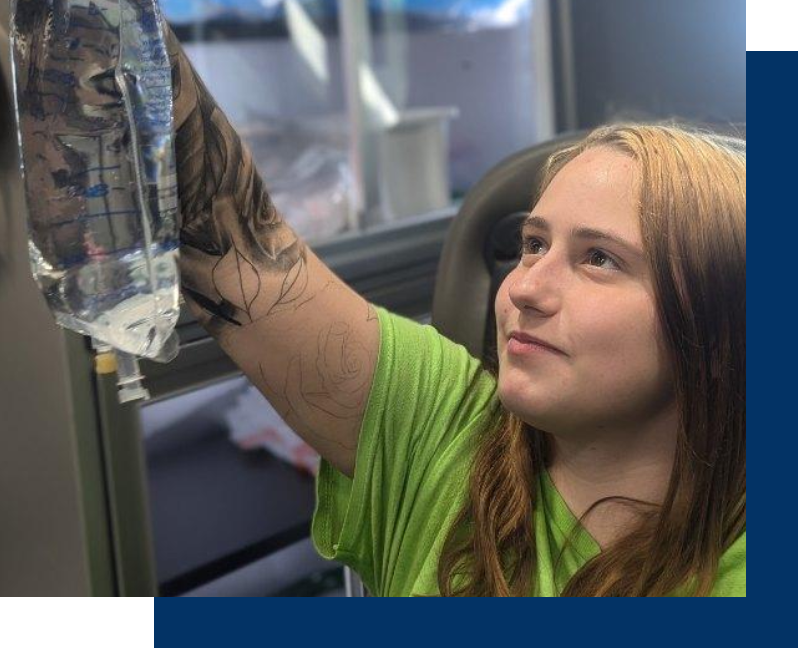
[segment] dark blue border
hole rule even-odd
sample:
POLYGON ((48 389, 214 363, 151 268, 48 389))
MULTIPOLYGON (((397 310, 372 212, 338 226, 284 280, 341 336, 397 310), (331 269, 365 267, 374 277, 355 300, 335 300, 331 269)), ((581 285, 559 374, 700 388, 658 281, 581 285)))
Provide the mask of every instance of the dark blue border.
MULTIPOLYGON (((796 454, 796 417, 788 408, 798 400, 796 366, 796 301, 798 297, 798 257, 795 250, 798 227, 798 209, 789 197, 798 187, 798 91, 795 80, 798 69, 798 52, 748 52, 747 59, 747 101, 752 117, 748 122, 747 132, 751 137, 756 162, 747 178, 751 183, 754 207, 748 226, 747 249, 753 262, 747 269, 747 405, 747 427, 752 443, 748 457, 754 461, 755 489, 754 519, 770 518, 774 533, 769 543, 771 561, 777 561, 781 551, 772 551, 780 544, 789 540, 795 510, 796 454)), ((792 569, 774 563, 758 566, 755 549, 751 582, 753 590, 776 594, 771 600, 787 602, 777 592, 793 588, 792 569)), ((754 528, 754 539, 763 537, 754 528)))

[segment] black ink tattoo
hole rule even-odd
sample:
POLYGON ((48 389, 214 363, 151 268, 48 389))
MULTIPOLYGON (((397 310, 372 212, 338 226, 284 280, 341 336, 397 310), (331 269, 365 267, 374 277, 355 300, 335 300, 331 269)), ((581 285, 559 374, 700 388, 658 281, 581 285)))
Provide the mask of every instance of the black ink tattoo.
MULTIPOLYGON (((279 390, 270 383, 262 363, 259 363, 260 374, 264 384, 272 394, 280 396, 288 405, 287 409, 279 413, 286 422, 294 420, 315 436, 352 451, 357 447, 348 445, 339 440, 315 433, 314 430, 323 429, 324 423, 330 418, 356 421, 363 411, 364 402, 368 395, 371 363, 372 359, 363 344, 351 334, 351 328, 346 322, 338 321, 329 324, 318 334, 316 348, 308 350, 309 359, 305 364, 301 354, 294 355, 290 360, 284 383, 279 390)), ((376 311, 367 303, 367 319, 377 318, 376 311)), ((332 284, 328 284, 323 291, 337 288, 332 284)))
MULTIPOLYGON (((310 290, 309 252, 305 244, 283 220, 270 199, 249 152, 191 66, 171 31, 167 40, 172 68, 178 180, 182 220, 180 227, 180 266, 182 291, 201 324, 222 342, 226 336, 246 334, 249 326, 270 318, 284 322, 258 331, 274 336, 286 320, 278 315, 295 314, 302 308, 323 308, 322 304, 337 303, 338 291, 347 288, 339 281, 327 281, 323 287, 310 290)), ((316 342, 304 343, 294 333, 292 340, 300 351, 281 355, 282 369, 256 359, 259 386, 286 422, 298 428, 309 440, 318 439, 320 448, 336 446, 352 457, 356 447, 356 427, 369 392, 375 360, 346 321, 332 321, 318 333, 308 330, 307 335, 316 342), (329 428, 336 433, 323 434, 329 428)), ((377 320, 377 312, 366 302, 365 322, 377 320)))
POLYGON ((283 220, 274 206, 258 174, 251 155, 192 67, 172 32, 167 31, 167 40, 172 68, 178 182, 182 220, 180 227, 181 265, 184 293, 204 314, 202 323, 213 326, 249 324, 259 319, 296 307, 302 300, 308 285, 306 245, 283 220), (270 294, 263 285, 268 278, 268 283, 282 285, 277 294, 270 294))

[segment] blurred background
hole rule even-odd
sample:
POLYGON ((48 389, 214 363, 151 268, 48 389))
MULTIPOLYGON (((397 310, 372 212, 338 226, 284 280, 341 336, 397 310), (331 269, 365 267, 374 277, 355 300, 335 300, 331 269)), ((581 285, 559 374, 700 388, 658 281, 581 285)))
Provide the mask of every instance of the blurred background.
POLYGON ((503 157, 564 130, 593 126, 612 119, 680 116, 708 122, 744 121, 745 104, 744 51, 740 46, 745 26, 735 2, 600 0, 593 2, 548 2, 536 0, 361 0, 346 3, 335 0, 162 0, 161 4, 198 71, 241 134, 245 137, 278 205, 298 231, 312 243, 445 209, 462 198, 474 182, 503 157))

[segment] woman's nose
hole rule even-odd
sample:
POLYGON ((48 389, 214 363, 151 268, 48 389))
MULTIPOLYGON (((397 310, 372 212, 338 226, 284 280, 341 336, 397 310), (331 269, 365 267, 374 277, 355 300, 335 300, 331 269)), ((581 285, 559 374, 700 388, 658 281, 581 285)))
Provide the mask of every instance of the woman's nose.
POLYGON ((522 261, 509 278, 509 296, 513 304, 522 312, 531 309, 537 311, 543 315, 551 315, 557 312, 560 306, 562 294, 562 277, 558 276, 553 259, 546 258, 539 260, 526 267, 522 261))

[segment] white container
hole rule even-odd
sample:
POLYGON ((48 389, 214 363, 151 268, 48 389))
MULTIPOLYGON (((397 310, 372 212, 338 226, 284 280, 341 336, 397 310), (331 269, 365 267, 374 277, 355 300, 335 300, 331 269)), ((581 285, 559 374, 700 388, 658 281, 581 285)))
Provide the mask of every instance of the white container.
POLYGON ((451 203, 451 196, 448 154, 449 144, 449 120, 459 116, 459 110, 455 107, 412 109, 400 113, 398 123, 383 129, 378 138, 379 188, 382 216, 385 221, 392 221, 445 208, 451 203))

